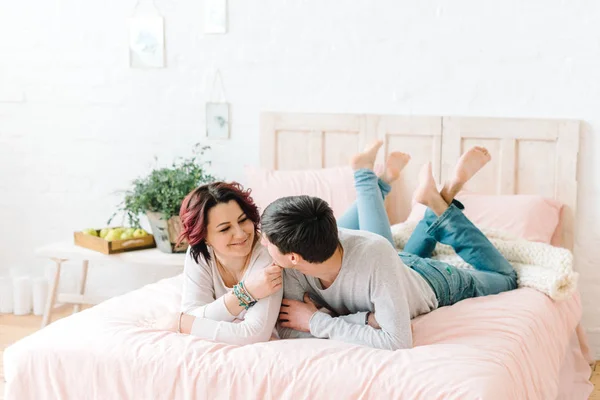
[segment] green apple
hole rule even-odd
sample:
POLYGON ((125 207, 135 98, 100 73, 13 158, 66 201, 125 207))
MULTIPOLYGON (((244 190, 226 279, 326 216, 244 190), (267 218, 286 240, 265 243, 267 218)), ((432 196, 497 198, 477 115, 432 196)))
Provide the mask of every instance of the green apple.
POLYGON ((114 234, 118 236, 116 237, 120 237, 120 236, 124 231, 124 229, 120 227, 116 228, 113 228, 111 231, 117 232, 114 234))
POLYGON ((82 230, 83 233, 89 235, 94 236, 98 236, 98 234, 96 230, 92 228, 90 228, 82 230))
POLYGON ((133 237, 137 238, 146 236, 149 234, 146 231, 140 228, 137 228, 133 233, 133 237))
POLYGON ((119 240, 122 232, 118 231, 120 230, 113 229, 108 232, 104 238, 105 240, 110 241, 119 240))
POLYGON ((120 235, 120 240, 132 239, 131 238, 133 237, 131 233, 127 230, 120 235))
POLYGON ((130 228, 126 228, 124 232, 128 233, 132 237, 135 230, 135 228, 129 227, 130 228))

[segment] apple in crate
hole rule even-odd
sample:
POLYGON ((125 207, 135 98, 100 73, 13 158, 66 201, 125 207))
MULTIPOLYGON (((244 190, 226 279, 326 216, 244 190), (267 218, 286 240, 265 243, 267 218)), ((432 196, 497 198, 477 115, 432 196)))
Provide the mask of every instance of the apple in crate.
POLYGON ((123 240, 132 239, 134 236, 135 228, 130 228, 132 227, 124 229, 120 236, 120 239, 123 240))
POLYGON ((144 229, 138 228, 133 233, 133 237, 137 238, 147 236, 148 234, 144 229))
POLYGON ((121 239, 122 230, 118 229, 113 229, 109 231, 104 238, 104 239, 108 241, 112 241, 121 239))
POLYGON ((83 233, 88 235, 95 236, 97 237, 98 235, 97 230, 92 228, 90 228, 82 230, 83 233))

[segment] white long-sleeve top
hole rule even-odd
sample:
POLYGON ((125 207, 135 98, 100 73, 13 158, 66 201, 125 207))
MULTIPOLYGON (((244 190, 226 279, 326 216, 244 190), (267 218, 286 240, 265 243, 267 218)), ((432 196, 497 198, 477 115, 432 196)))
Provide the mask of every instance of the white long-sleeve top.
MULTIPOLYGON (((188 248, 185 260, 183 278, 182 311, 196 317, 191 330, 191 334, 198 337, 224 343, 239 345, 244 345, 268 341, 274 331, 275 324, 278 318, 282 297, 282 290, 266 298, 260 300, 253 306, 247 310, 243 310, 238 316, 234 316, 227 310, 223 296, 233 289, 225 286, 216 266, 215 256, 211 249, 211 261, 207 263, 203 257, 199 257, 199 263, 195 262, 188 248)), ((268 252, 258 241, 253 248, 248 267, 242 279, 246 279, 252 272, 263 269, 271 265, 272 260, 268 252)))

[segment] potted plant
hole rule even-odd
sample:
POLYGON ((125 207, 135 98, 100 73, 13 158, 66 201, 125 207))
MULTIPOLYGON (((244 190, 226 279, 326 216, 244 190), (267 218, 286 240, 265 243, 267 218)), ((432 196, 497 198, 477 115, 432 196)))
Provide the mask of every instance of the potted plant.
POLYGON ((148 219, 158 248, 165 253, 185 252, 188 246, 185 242, 179 246, 175 245, 181 229, 179 214, 181 204, 185 196, 198 186, 215 181, 215 177, 205 171, 210 162, 206 161, 204 156, 209 147, 197 144, 194 149, 192 157, 177 159, 170 167, 154 169, 146 176, 135 179, 132 183, 132 188, 125 192, 123 201, 119 204, 116 212, 109 218, 108 225, 118 213, 126 216, 131 227, 140 227, 140 215, 145 214, 148 219))

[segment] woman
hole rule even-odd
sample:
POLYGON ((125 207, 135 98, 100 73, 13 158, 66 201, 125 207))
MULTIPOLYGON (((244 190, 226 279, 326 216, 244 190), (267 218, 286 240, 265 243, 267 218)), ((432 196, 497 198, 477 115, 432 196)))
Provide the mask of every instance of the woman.
POLYGON ((183 276, 182 312, 165 318, 159 323, 162 327, 202 338, 230 344, 245 345, 269 340, 277 319, 282 297, 282 283, 281 268, 272 264, 271 258, 265 248, 260 245, 258 228, 259 224, 259 212, 250 195, 250 190, 245 190, 237 183, 214 182, 197 188, 184 199, 180 212, 182 230, 179 240, 186 240, 190 245, 186 254, 183 276))

